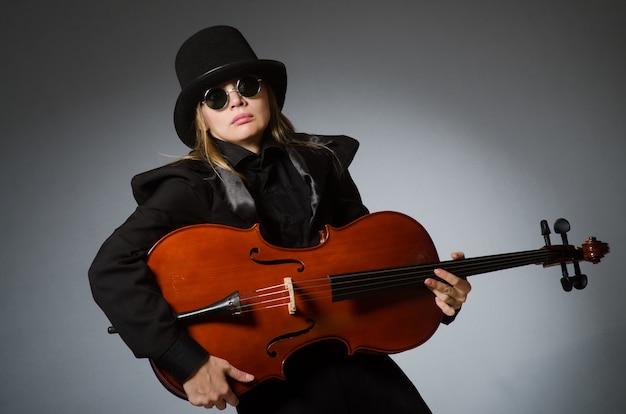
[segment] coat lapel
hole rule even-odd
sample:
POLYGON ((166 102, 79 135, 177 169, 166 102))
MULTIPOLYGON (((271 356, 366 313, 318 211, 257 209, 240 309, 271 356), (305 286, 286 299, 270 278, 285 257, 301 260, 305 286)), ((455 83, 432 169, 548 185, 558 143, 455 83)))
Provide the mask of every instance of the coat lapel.
POLYGON ((255 202, 253 198, 241 178, 229 171, 220 169, 219 172, 206 179, 217 191, 219 195, 236 215, 243 219, 247 224, 255 224, 258 220, 255 202))
POLYGON ((320 136, 304 134, 297 134, 296 139, 313 143, 326 147, 332 154, 332 155, 322 150, 314 150, 301 146, 287 146, 286 150, 294 166, 309 186, 311 190, 311 196, 310 205, 312 213, 311 224, 315 221, 322 196, 325 192, 325 186, 328 175, 334 171, 338 175, 343 174, 350 164, 358 148, 358 141, 346 136, 320 136))

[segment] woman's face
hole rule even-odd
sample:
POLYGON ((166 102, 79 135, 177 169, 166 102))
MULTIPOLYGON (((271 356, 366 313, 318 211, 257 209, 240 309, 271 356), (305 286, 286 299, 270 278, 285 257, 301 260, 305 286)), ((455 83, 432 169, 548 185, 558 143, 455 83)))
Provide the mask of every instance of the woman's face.
POLYGON ((264 131, 270 121, 270 113, 268 93, 262 82, 259 93, 252 97, 241 96, 236 90, 237 78, 215 86, 227 92, 227 102, 224 108, 216 110, 203 103, 202 112, 205 123, 210 134, 215 138, 241 146, 255 153, 259 152, 264 131))

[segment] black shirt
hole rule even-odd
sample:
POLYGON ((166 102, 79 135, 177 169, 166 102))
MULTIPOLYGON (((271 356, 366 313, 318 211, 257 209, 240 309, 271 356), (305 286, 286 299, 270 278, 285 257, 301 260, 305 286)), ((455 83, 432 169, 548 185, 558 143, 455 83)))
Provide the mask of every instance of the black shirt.
POLYGON ((215 140, 225 157, 233 168, 245 177, 244 181, 248 190, 255 201, 261 232, 266 241, 278 246, 287 247, 307 247, 309 238, 308 231, 312 213, 309 202, 311 195, 311 190, 310 186, 294 167, 283 147, 270 138, 265 138, 259 155, 237 145, 223 141, 215 140))

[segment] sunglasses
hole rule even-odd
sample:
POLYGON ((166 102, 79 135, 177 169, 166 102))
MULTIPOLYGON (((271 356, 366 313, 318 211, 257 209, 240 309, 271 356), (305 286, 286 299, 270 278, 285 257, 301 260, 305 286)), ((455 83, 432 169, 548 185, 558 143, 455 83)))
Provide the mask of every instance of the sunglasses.
POLYGON ((210 108, 216 110, 220 110, 227 106, 229 99, 230 92, 236 91, 241 97, 251 98, 257 95, 261 89, 261 82, 262 80, 253 76, 245 76, 237 80, 235 88, 227 90, 220 88, 209 88, 204 94, 201 103, 206 105, 210 108))

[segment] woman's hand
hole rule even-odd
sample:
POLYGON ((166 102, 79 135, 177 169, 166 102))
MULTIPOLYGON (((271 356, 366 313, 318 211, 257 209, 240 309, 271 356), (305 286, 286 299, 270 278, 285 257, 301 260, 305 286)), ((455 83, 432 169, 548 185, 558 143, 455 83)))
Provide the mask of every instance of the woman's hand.
POLYGON ((242 371, 231 365, 228 361, 211 355, 204 364, 196 371, 194 375, 183 384, 183 387, 190 403, 195 406, 203 406, 206 408, 211 408, 215 407, 221 410, 225 409, 227 405, 237 406, 239 402, 238 398, 234 392, 230 389, 228 382, 228 377, 240 382, 249 382, 255 380, 253 375, 242 371))
MULTIPOLYGON (((447 316, 454 316, 466 300, 468 295, 471 290, 471 284, 466 280, 458 277, 453 274, 442 269, 435 269, 434 273, 439 278, 446 281, 446 283, 439 281, 433 278, 426 279, 424 283, 435 295, 435 302, 447 316)), ((464 259, 464 252, 455 252, 451 254, 452 259, 457 260, 464 259)))

